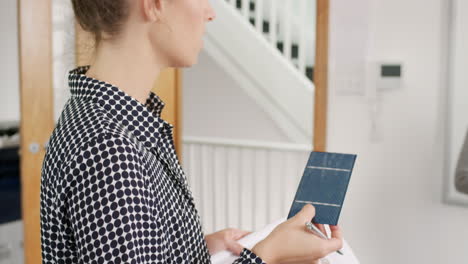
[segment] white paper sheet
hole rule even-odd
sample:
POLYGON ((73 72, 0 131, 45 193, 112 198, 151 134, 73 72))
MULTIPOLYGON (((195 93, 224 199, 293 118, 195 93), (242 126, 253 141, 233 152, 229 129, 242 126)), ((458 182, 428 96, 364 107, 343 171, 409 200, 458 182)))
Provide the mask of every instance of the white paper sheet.
MULTIPOLYGON (((244 237, 237 241, 240 243, 240 244, 249 249, 253 248, 254 245, 265 238, 278 225, 286 220, 286 218, 281 218, 269 224, 263 228, 244 237)), ((346 241, 344 239, 342 251, 344 255, 340 255, 335 252, 320 260, 322 264, 359 264, 359 262, 352 250, 346 241)), ((215 264, 230 264, 239 257, 226 250, 219 252, 211 257, 212 263, 215 264)))

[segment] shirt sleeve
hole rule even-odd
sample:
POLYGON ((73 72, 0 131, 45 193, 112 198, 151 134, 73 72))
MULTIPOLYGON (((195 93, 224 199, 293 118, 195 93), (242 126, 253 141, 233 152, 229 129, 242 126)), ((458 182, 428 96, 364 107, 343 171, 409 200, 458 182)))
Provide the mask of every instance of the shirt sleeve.
POLYGON ((240 255, 241 256, 232 263, 235 264, 265 264, 265 262, 258 256, 250 250, 246 248, 244 248, 240 255))
POLYGON ((457 190, 464 193, 468 194, 468 133, 467 133, 459 156, 455 173, 455 185, 457 190))
POLYGON ((64 169, 70 186, 67 194, 68 212, 78 254, 79 263, 154 263, 166 259, 167 252, 170 248, 166 241, 160 221, 155 217, 157 208, 154 202, 149 199, 146 188, 144 167, 136 149, 127 140, 112 136, 90 140, 80 148, 64 169))

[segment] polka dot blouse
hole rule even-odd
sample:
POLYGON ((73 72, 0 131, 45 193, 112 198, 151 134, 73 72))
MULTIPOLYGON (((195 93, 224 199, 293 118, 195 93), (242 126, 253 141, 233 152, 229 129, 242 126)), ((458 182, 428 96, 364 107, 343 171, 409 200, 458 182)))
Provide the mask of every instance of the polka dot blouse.
MULTIPOLYGON (((173 126, 159 117, 165 103, 151 91, 144 105, 118 88, 108 83, 86 76, 89 65, 71 70, 68 77, 71 95, 50 138, 42 168, 40 199, 40 218, 42 259, 44 263, 211 263, 199 216, 185 175, 180 165, 175 152, 172 131, 173 126)), ((235 263, 264 263, 262 259, 245 247, 235 263)))

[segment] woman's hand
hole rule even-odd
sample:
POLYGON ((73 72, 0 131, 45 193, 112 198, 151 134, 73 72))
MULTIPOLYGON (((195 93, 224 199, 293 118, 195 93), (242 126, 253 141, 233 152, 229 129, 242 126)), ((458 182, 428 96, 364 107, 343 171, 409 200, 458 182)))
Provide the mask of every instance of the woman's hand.
POLYGON ((236 255, 240 255, 244 247, 236 241, 252 232, 246 231, 234 228, 227 228, 216 232, 205 236, 205 237, 210 255, 213 255, 222 250, 227 250, 231 252, 236 255))
MULTIPOLYGON (((311 221, 315 214, 315 209, 311 204, 306 204, 295 216, 280 224, 263 240, 256 244, 251 250, 268 264, 285 263, 316 263, 316 261, 341 248, 342 246, 342 235, 339 226, 330 226, 332 236, 330 240, 323 239, 306 229, 305 223, 311 221)), ((323 225, 318 227, 323 230, 323 225)))

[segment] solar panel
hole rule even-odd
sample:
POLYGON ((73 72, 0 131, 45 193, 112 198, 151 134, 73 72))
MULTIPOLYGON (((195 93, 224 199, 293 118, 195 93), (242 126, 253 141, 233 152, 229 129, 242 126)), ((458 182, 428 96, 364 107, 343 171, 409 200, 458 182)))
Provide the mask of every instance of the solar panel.
POLYGON ((310 155, 307 164, 300 182, 293 202, 287 218, 289 219, 302 209, 308 203, 313 204, 317 212, 312 222, 322 224, 337 225, 352 172, 357 155, 351 154, 320 152, 313 151, 310 155))

